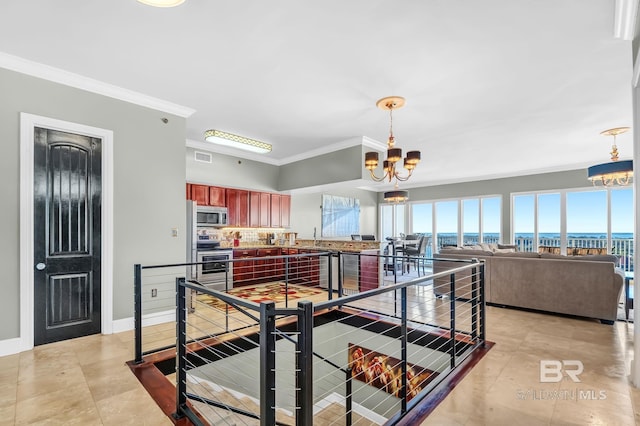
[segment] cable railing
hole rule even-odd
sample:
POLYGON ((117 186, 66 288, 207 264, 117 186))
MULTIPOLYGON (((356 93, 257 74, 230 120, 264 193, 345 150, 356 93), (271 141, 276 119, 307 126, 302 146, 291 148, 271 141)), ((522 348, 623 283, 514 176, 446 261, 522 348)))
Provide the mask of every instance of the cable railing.
POLYGON ((246 424, 258 420, 263 425, 282 424, 312 425, 314 418, 322 417, 331 424, 396 424, 469 357, 474 350, 485 344, 485 329, 483 264, 461 262, 461 266, 442 273, 428 275, 409 281, 344 295, 338 292, 331 299, 325 294, 310 295, 307 300, 258 302, 177 278, 177 394, 176 413, 187 417, 196 424, 246 424), (192 292, 218 300, 215 304, 202 297, 195 297, 195 306, 190 306, 192 292))

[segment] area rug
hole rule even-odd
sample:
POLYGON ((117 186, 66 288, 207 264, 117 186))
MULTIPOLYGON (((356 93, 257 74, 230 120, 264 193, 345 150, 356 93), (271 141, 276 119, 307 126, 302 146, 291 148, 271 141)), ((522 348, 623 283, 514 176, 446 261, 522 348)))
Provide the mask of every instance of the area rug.
MULTIPOLYGON (((258 303, 265 301, 282 302, 308 298, 314 295, 325 293, 325 291, 321 289, 282 283, 272 283, 262 285, 241 287, 230 290, 226 293, 258 303)), ((216 297, 204 294, 198 294, 197 300, 218 309, 224 309, 227 304, 216 297)), ((234 308, 229 305, 230 310, 234 308)))

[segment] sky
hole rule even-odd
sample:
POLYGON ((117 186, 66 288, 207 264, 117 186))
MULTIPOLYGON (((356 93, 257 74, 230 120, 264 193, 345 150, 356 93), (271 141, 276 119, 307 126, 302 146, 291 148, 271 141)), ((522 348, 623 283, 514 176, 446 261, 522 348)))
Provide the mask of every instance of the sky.
MULTIPOLYGON (((568 192, 566 201, 567 233, 607 233, 607 210, 606 191, 602 190, 568 192)), ((612 233, 633 233, 633 194, 631 188, 611 190, 612 233)), ((560 193, 550 193, 538 195, 538 233, 560 233, 560 193)), ((534 195, 524 195, 514 197, 514 233, 534 233, 534 195)))

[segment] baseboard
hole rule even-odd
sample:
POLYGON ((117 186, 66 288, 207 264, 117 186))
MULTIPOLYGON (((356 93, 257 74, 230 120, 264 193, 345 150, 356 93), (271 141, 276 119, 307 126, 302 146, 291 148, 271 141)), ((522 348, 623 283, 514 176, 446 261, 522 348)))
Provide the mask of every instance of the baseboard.
POLYGON ((10 338, 12 339, 0 340, 0 356, 5 356, 15 354, 21 352, 22 344, 22 338, 10 338))
MULTIPOLYGON (((165 311, 143 315, 142 322, 143 327, 151 326, 169 322, 175 322, 175 310, 171 310, 165 311)), ((132 317, 112 321, 112 325, 113 333, 118 333, 133 330, 135 327, 134 318, 132 317)))

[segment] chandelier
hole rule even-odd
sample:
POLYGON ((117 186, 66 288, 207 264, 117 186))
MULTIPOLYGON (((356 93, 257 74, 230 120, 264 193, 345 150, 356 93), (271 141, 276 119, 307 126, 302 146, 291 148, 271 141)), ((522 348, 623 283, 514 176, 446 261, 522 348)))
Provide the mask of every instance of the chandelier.
POLYGON ((605 136, 613 136, 613 143, 611 153, 611 162, 595 165, 588 168, 588 179, 596 186, 599 182, 603 187, 618 185, 624 186, 629 184, 633 175, 633 161, 629 160, 619 161, 619 155, 616 143, 616 136, 626 132, 631 128, 627 127, 619 127, 617 128, 609 129, 599 133, 605 136))
POLYGON ((400 202, 408 200, 408 192, 404 191, 398 190, 398 181, 407 181, 411 176, 416 166, 420 161, 421 157, 420 151, 408 151, 403 160, 403 167, 407 170, 407 174, 403 175, 396 167, 397 163, 402 159, 402 149, 395 147, 395 141, 393 133, 393 110, 403 107, 405 103, 405 98, 397 96, 391 96, 380 99, 376 102, 376 106, 381 109, 389 111, 390 119, 390 124, 389 137, 387 143, 387 156, 383 163, 383 174, 380 178, 374 173, 379 163, 379 156, 378 152, 367 152, 365 155, 365 168, 370 171, 371 177, 374 181, 379 182, 386 180, 389 182, 395 180, 395 190, 383 193, 385 201, 400 202))

